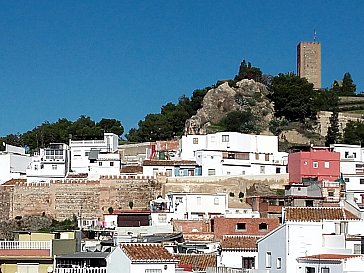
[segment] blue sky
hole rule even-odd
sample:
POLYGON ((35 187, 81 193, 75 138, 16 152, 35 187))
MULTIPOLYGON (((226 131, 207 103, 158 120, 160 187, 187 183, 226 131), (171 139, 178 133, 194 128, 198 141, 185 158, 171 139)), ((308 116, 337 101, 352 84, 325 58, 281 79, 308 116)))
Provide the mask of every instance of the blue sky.
POLYGON ((176 102, 181 95, 191 96, 193 90, 214 84, 217 80, 233 78, 238 70, 240 62, 244 59, 261 68, 264 73, 273 75, 296 71, 296 44, 301 41, 312 41, 314 29, 317 33, 317 39, 322 45, 322 87, 329 87, 334 79, 341 79, 345 72, 350 72, 359 92, 364 90, 364 15, 364 1, 357 0, 349 1, 246 1, 242 0, 230 1, 171 1, 129 1, 125 0, 111 1, 69 1, 0 1, 0 136, 28 131, 45 121, 54 122, 63 117, 73 121, 81 115, 86 115, 97 121, 103 118, 115 118, 121 120, 127 132, 149 113, 159 113, 161 106, 169 102, 176 102))

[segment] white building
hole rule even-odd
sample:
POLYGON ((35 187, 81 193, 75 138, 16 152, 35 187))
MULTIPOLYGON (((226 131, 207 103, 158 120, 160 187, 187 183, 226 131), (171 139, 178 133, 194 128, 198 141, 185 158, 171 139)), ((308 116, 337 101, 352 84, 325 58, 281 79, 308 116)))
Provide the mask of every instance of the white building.
POLYGON ((220 254, 218 258, 218 266, 233 268, 244 269, 255 269, 258 262, 258 257, 257 240, 261 238, 261 236, 240 235, 241 236, 233 235, 225 235, 221 242, 220 254))
POLYGON ((207 219, 211 218, 215 216, 219 216, 224 215, 228 207, 228 201, 226 193, 218 193, 214 194, 204 193, 167 193, 167 199, 170 200, 170 210, 174 212, 174 216, 173 219, 183 219, 190 220, 207 219))
POLYGON ((197 165, 202 166, 202 176, 213 175, 268 175, 280 173, 287 173, 287 164, 288 154, 284 152, 278 152, 278 137, 265 135, 252 135, 233 132, 219 132, 219 133, 204 135, 188 135, 182 136, 181 143, 181 160, 196 160, 197 165))
POLYGON ((283 224, 258 241, 258 269, 270 272, 314 272, 312 271, 299 271, 301 270, 298 258, 322 254, 354 254, 354 249, 347 248, 346 241, 347 234, 362 234, 364 229, 364 224, 362 220, 344 208, 336 207, 320 207, 310 208, 288 207, 283 210, 283 214, 284 224, 283 224))
POLYGON ((144 243, 140 244, 136 243, 134 244, 121 244, 122 253, 121 262, 120 268, 122 272, 129 273, 171 273, 175 273, 176 269, 176 265, 179 261, 165 248, 159 244, 150 244, 144 243))
POLYGON ((298 268, 297 273, 313 273, 317 272, 328 273, 346 273, 363 272, 364 264, 364 255, 346 254, 323 254, 319 255, 315 255, 297 258, 298 264, 298 268))
POLYGON ((66 177, 68 173, 69 169, 69 150, 68 145, 60 143, 51 143, 48 148, 41 149, 31 157, 31 162, 28 166, 26 170, 27 182, 49 182, 50 179, 62 179, 66 177))
POLYGON ((88 173, 90 179, 98 179, 102 175, 120 175, 120 170, 121 166, 120 159, 120 155, 118 152, 118 136, 112 133, 104 133, 104 139, 100 140, 70 140, 69 146, 71 151, 71 171, 74 173, 88 173))
POLYGON ((18 147, 7 144, 3 143, 3 145, 5 144, 5 151, 0 153, 0 185, 11 179, 24 178, 26 173, 26 169, 28 165, 31 161, 31 159, 29 155, 25 153, 25 149, 21 147, 18 147))
POLYGON ((333 147, 335 152, 340 152, 340 169, 341 173, 346 185, 346 189, 347 193, 354 193, 354 197, 357 203, 364 204, 364 149, 359 145, 338 144, 334 144, 330 146, 333 147))

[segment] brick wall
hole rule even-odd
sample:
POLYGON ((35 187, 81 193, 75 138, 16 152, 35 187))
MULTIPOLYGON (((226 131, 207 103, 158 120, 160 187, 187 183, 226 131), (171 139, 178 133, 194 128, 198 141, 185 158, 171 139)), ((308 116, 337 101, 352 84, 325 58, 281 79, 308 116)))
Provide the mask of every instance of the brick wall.
MULTIPOLYGON (((279 226, 279 219, 275 218, 230 218, 218 217, 213 219, 213 229, 215 236, 215 240, 221 240, 224 235, 264 235, 271 231, 279 226), (259 224, 266 224, 266 229, 259 228, 259 224)), ((264 227, 264 225, 260 226, 264 227)))

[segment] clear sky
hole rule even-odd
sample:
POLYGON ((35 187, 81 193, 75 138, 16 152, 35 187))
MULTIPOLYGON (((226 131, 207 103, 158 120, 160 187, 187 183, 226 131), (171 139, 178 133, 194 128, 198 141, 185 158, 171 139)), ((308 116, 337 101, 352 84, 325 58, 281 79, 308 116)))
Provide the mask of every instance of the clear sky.
POLYGON ((114 1, 48 0, 0 1, 0 136, 28 131, 45 121, 54 122, 63 117, 73 121, 81 115, 87 115, 97 122, 102 118, 115 118, 122 121, 127 132, 149 113, 159 113, 161 106, 169 102, 176 102, 181 95, 191 96, 193 90, 214 84, 217 80, 233 78, 238 70, 240 62, 244 59, 261 68, 263 73, 275 75, 279 73, 296 72, 296 44, 301 41, 313 41, 314 28, 322 48, 322 87, 329 87, 334 79, 342 79, 344 72, 350 72, 359 92, 364 90, 364 0, 343 1, 300 1, 292 0, 284 1, 208 0, 188 1, 158 0, 135 1, 120 0, 114 1))

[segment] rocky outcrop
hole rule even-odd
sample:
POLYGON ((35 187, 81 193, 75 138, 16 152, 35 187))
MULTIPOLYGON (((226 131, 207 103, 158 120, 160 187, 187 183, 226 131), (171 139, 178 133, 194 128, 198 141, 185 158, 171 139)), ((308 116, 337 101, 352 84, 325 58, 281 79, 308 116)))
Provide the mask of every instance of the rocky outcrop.
POLYGON ((196 114, 186 121, 185 128, 185 134, 206 134, 208 131, 208 127, 212 124, 216 124, 230 112, 237 111, 250 111, 256 119, 256 123, 263 131, 268 129, 268 125, 274 114, 274 110, 273 106, 266 97, 268 91, 265 85, 254 81, 253 80, 244 79, 236 83, 235 87, 231 87, 227 82, 223 83, 217 87, 208 91, 203 99, 202 108, 198 110, 196 114))

